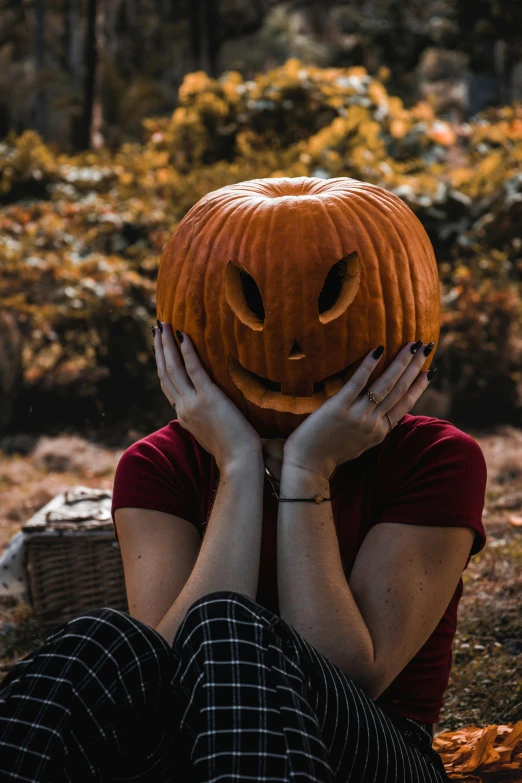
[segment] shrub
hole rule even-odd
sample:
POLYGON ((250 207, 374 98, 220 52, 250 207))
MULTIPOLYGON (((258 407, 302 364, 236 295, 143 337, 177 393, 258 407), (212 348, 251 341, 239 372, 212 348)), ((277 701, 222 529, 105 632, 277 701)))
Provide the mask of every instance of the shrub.
POLYGON ((215 80, 200 72, 187 75, 180 89, 178 104, 171 116, 145 119, 146 142, 71 156, 53 153, 32 130, 0 142, 0 197, 5 202, 0 218, 0 307, 15 314, 24 339, 23 366, 25 390, 90 395, 100 408, 112 404, 116 416, 121 410, 121 392, 130 400, 137 388, 157 389, 156 367, 151 360, 149 321, 155 321, 155 280, 161 252, 182 216, 206 193, 233 182, 268 176, 349 176, 379 184, 403 198, 424 224, 436 249, 443 286, 443 329, 437 357, 442 369, 433 382, 434 388, 451 385, 453 415, 481 423, 498 415, 512 422, 522 407, 518 398, 522 191, 522 104, 484 111, 474 122, 455 126, 436 117, 429 104, 422 101, 408 109, 385 89, 386 73, 375 79, 362 68, 317 68, 293 60, 248 82, 233 71, 215 80))

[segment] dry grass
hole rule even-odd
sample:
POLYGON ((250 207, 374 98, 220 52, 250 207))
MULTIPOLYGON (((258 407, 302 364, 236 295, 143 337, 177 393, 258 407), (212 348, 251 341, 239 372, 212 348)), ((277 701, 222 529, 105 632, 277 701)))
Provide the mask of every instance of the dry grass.
MULTIPOLYGON (((455 729, 473 723, 483 725, 517 721, 522 713, 522 618, 520 607, 520 574, 522 570, 522 527, 515 524, 522 521, 522 431, 505 426, 493 434, 471 433, 481 445, 488 465, 488 481, 484 523, 488 538, 485 550, 473 558, 463 576, 464 593, 459 606, 458 628, 453 647, 453 667, 443 709, 434 733, 455 729)), ((111 489, 116 466, 125 445, 117 450, 101 447, 80 437, 67 435, 53 438, 43 437, 35 441, 27 436, 11 436, 0 441, 0 551, 33 513, 58 493, 75 484, 111 489)), ((6 666, 36 648, 41 642, 31 619, 31 607, 15 599, 0 599, 0 659, 6 666)), ((143 434, 133 432, 129 443, 143 434)), ((0 671, 0 681, 6 675, 0 671)))

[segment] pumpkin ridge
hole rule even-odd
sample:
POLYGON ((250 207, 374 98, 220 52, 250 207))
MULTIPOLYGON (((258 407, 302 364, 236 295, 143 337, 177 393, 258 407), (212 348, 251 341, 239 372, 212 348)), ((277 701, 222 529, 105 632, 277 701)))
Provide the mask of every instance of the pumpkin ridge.
MULTIPOLYGON (((354 214, 358 225, 357 229, 353 233, 355 234, 357 243, 357 251, 364 262, 364 255, 358 241, 360 235, 364 236, 366 234, 371 239, 371 234, 366 230, 366 226, 359 213, 354 207, 356 199, 352 199, 348 205, 341 194, 334 194, 333 199, 340 202, 341 206, 340 213, 345 213, 347 206, 351 213, 350 216, 354 220, 354 214)), ((368 264, 363 262, 364 271, 362 275, 361 284, 361 289, 364 284, 365 299, 368 299, 369 292, 368 287, 368 264)), ((365 319, 366 329, 366 340, 369 344, 370 338, 370 323, 369 319, 365 319)), ((379 296, 382 301, 383 295, 382 280, 379 268, 378 273, 379 282, 381 286, 379 296)), ((370 241, 370 245, 374 252, 376 259, 378 258, 374 243, 370 241)), ((334 216, 333 220, 338 234, 341 234, 334 216)), ((387 325, 387 316, 386 314, 385 329, 385 340, 388 332, 387 325)), ((353 192, 347 196, 354 196, 353 192)))
MULTIPOLYGON (((213 234, 212 241, 210 249, 206 251, 207 259, 211 252, 211 249, 215 244, 223 227, 226 223, 226 211, 220 212, 220 204, 216 204, 214 209, 206 210, 201 217, 201 223, 206 217, 205 226, 213 225, 217 217, 222 219, 217 234, 213 234)), ((204 267, 202 278, 199 288, 203 293, 203 301, 204 313, 208 312, 207 297, 207 292, 209 292, 220 308, 220 321, 222 321, 222 310, 219 306, 219 300, 215 295, 211 287, 207 281, 207 276, 211 266, 207 263, 204 267)), ((187 254, 184 265, 188 265, 190 269, 187 282, 182 288, 183 292, 190 290, 190 283, 193 277, 197 275, 198 270, 189 255, 187 254)), ((209 359, 207 348, 208 342, 208 332, 213 326, 209 325, 208 318, 205 317, 203 330, 205 351, 207 362, 209 359)), ((183 319, 184 325, 189 320, 187 317, 187 301, 188 297, 182 294, 184 302, 183 315, 183 319)), ((222 329, 222 322, 220 326, 222 329)))
MULTIPOLYGON (((307 207, 310 215, 309 220, 313 227, 315 235, 316 224, 308 201, 302 210, 297 210, 296 218, 297 228, 297 238, 300 243, 307 234, 306 227, 308 220, 307 207)), ((305 286, 301 285, 299 288, 300 299, 299 318, 302 335, 305 339, 306 333, 305 313, 307 312, 306 305, 305 286)), ((307 371, 307 385, 311 384, 309 371, 307 371)), ((289 360, 286 355, 284 358, 285 362, 289 360)), ((308 356, 305 360, 308 362, 308 356)), ((285 265, 288 267, 288 263, 285 265)), ((301 350, 302 346, 300 342, 301 350)), ((302 337, 301 342, 303 342, 302 337)))
MULTIPOLYGON (((393 358, 389 356, 388 348, 388 344, 390 337, 396 330, 394 327, 394 315, 393 308, 389 307, 384 309, 385 327, 384 334, 385 356, 384 360, 379 366, 379 370, 375 372, 374 379, 383 372, 393 358)), ((374 240, 374 236, 381 238, 382 232, 378 223, 371 214, 366 217, 371 223, 373 231, 368 232, 371 239, 377 262, 377 267, 381 291, 381 298, 384 299, 384 293, 388 288, 388 281, 383 279, 383 271, 379 252, 381 248, 376 246, 374 240)), ((373 206, 380 212, 382 217, 388 225, 390 222, 387 214, 382 210, 377 197, 374 199, 369 195, 373 206)), ((397 281, 398 298, 401 304, 401 313, 404 313, 404 301, 402 288, 396 270, 395 271, 395 277, 397 281)), ((365 226, 365 221, 360 215, 357 198, 352 205, 362 225, 365 226)), ((364 211, 364 202, 365 194, 362 194, 360 201, 364 211)), ((402 336, 404 327, 404 321, 401 317, 401 326, 400 331, 402 336)))
MULTIPOLYGON (((258 235, 261 231, 264 224, 262 220, 258 223, 255 220, 257 212, 264 212, 264 201, 261 199, 252 199, 245 209, 246 213, 244 217, 244 221, 238 221, 238 230, 242 230, 242 236, 239 247, 239 251, 244 265, 244 258, 243 245, 249 245, 254 248, 257 246, 258 235)), ((241 327, 236 319, 234 325, 234 341, 238 348, 233 357, 245 367, 245 357, 240 345, 238 331, 241 327)), ((263 295, 266 291, 266 286, 263 280, 263 289, 260 289, 266 316, 266 304, 263 295)), ((264 357, 266 363, 266 348, 264 357)), ((266 213, 269 219, 271 214, 266 213)), ((248 256, 250 258, 255 252, 248 256)), ((259 284, 257 278, 255 283, 259 284)))
MULTIPOLYGON (((232 239, 234 240, 236 236, 240 235, 239 244, 232 242, 228 244, 237 244, 237 252, 232 259, 230 252, 227 257, 227 261, 232 260, 242 266, 248 271, 248 263, 255 251, 248 252, 250 247, 255 249, 261 221, 256 220, 257 213, 263 212, 264 200, 249 197, 243 205, 243 213, 236 221, 232 233, 232 239)), ((233 328, 234 342, 237 347, 236 351, 232 354, 235 359, 245 366, 245 360, 239 338, 239 333, 242 328, 237 318, 233 318, 233 328)), ((228 353, 230 353, 227 347, 227 355, 226 360, 228 363, 228 353)), ((230 220, 231 216, 229 212, 227 220, 230 220)), ((259 281, 257 275, 256 277, 256 285, 259 281)))
MULTIPOLYGON (((263 283, 264 285, 264 291, 267 292, 269 288, 267 278, 267 273, 270 266, 270 252, 271 244, 270 240, 273 234, 276 210, 271 208, 267 231, 267 236, 269 240, 265 244, 264 263, 263 269, 264 273, 263 283)), ((265 359, 269 373, 267 376, 268 378, 275 377, 274 371, 274 367, 277 363, 275 359, 271 358, 277 356, 277 351, 273 349, 276 347, 269 344, 265 353, 265 359)), ((266 301, 265 303, 265 313, 267 312, 266 301)), ((281 376, 281 372, 279 372, 279 376, 281 376)), ((283 292, 285 289, 283 286, 283 292)))
MULTIPOLYGON (((387 224, 393 232, 401 246, 404 254, 404 258, 408 261, 407 265, 407 272, 409 280, 409 289, 414 307, 414 315, 415 329, 411 338, 412 340, 416 338, 419 321, 419 303, 413 291, 422 289, 424 281, 423 275, 416 276, 417 267, 410 260, 405 242, 404 234, 392 220, 388 214, 384 214, 382 208, 382 204, 376 204, 377 210, 386 217, 387 224)), ((401 224, 401 228, 406 223, 406 227, 415 238, 421 251, 425 249, 425 244, 422 240, 422 233, 426 231, 415 214, 409 210, 400 198, 404 220, 401 224)), ((428 274, 428 270, 426 269, 428 260, 425 255, 422 259, 423 274, 428 274)), ((402 313, 406 312, 402 295, 403 287, 399 284, 399 289, 401 294, 402 313)), ((386 200, 389 204, 394 204, 392 199, 385 197, 382 201, 386 200)), ((403 320, 403 340, 404 338, 404 318, 403 320)), ((436 345, 439 339, 435 339, 436 345)))
MULTIPOLYGON (((409 286, 404 286, 399 275, 399 270, 395 269, 395 276, 397 279, 397 287, 401 304, 401 314, 408 312, 407 308, 409 304, 404 295, 411 293, 411 298, 413 302, 414 316, 415 325, 414 334, 416 334, 418 319, 417 303, 415 299, 413 281, 411 275, 411 264, 409 260, 407 249, 404 243, 404 239, 399 229, 392 220, 389 213, 383 209, 383 205, 379 199, 378 194, 375 194, 375 198, 369 197, 375 210, 380 213, 382 219, 386 224, 388 230, 393 233, 402 250, 402 260, 408 262, 405 264, 401 264, 401 276, 403 266, 408 266, 407 273, 409 277, 409 286)), ((386 315, 386 341, 391 330, 389 326, 390 319, 393 319, 393 312, 390 307, 386 315)), ((382 265, 378 263, 379 275, 381 282, 381 290, 384 292, 388 287, 383 284, 382 273, 382 265)), ((404 316, 401 319, 401 338, 404 342, 404 316)), ((389 364, 388 358, 392 361, 394 357, 387 356, 384 363, 384 367, 389 364)), ((378 229, 379 225, 370 215, 369 218, 378 229)), ((394 263, 397 267, 397 258, 394 263)), ((404 217, 409 218, 408 213, 404 217)), ((376 235, 382 232, 377 231, 376 235)))
MULTIPOLYGON (((208 282, 208 277, 212 270, 212 266, 208 261, 212 255, 213 248, 217 248, 222 234, 226 228, 230 218, 229 208, 228 210, 229 203, 235 200, 229 199, 225 204, 225 209, 223 209, 223 202, 220 203, 216 210, 220 219, 217 232, 212 234, 212 238, 206 253, 206 258, 207 262, 204 266, 203 276, 201 286, 203 292, 210 290, 219 310, 220 316, 220 320, 219 327, 222 334, 223 328, 223 321, 228 321, 234 330, 234 336, 237 336, 235 332, 237 325, 235 319, 231 319, 221 304, 220 300, 214 293, 212 288, 208 282)), ((212 342, 212 337, 211 330, 215 327, 207 321, 205 324, 205 343, 207 343, 207 330, 210 330, 210 342, 212 342)), ((236 223, 234 234, 239 231, 239 223, 236 223)), ((220 282, 220 290, 225 287, 222 279, 220 282)), ((205 296, 205 308, 207 309, 205 296)), ((228 257, 225 262, 228 262, 228 257)))
MULTIPOLYGON (((321 207, 333 229, 337 240, 337 245, 339 249, 339 259, 344 255, 345 249, 342 245, 341 236, 337 225, 330 212, 327 208, 327 203, 326 199, 319 199, 321 207)), ((343 344, 341 348, 341 352, 343 351, 347 341, 346 335, 343 335, 343 344)), ((324 367, 324 362, 321 362, 321 367, 324 367)), ((322 370, 321 375, 322 377, 324 374, 324 370, 322 370)))

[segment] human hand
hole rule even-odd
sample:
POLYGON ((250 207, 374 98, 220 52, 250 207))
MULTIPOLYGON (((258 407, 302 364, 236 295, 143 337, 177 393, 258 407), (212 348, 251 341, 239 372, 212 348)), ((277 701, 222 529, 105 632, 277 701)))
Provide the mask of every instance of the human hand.
POLYGON ((171 326, 165 322, 161 322, 163 331, 153 328, 155 354, 161 387, 170 404, 174 407, 180 425, 191 433, 204 449, 213 455, 220 470, 228 464, 239 462, 251 454, 260 454, 262 449, 261 440, 257 432, 223 391, 211 380, 200 361, 190 337, 184 332, 181 347, 181 356, 175 341, 171 326))
POLYGON ((416 377, 427 356, 420 347, 412 354, 411 348, 418 344, 410 342, 400 352, 384 373, 371 386, 378 404, 371 401, 365 387, 378 359, 373 358, 373 351, 368 354, 354 374, 344 386, 304 420, 302 424, 287 438, 284 449, 284 462, 316 472, 329 479, 336 467, 345 462, 356 458, 365 451, 381 443, 391 429, 386 414, 390 416, 393 427, 412 408, 428 385, 427 371, 416 377))

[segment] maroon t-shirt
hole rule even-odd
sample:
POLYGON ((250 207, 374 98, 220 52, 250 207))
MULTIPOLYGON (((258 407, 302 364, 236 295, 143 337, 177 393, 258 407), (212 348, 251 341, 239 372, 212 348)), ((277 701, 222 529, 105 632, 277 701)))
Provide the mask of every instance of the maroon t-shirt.
MULTIPOLYGON (((333 514, 345 576, 348 580, 359 548, 371 527, 382 522, 421 525, 470 527, 476 532, 469 559, 485 547, 486 536, 481 519, 484 505, 487 470, 482 450, 474 439, 447 421, 425 416, 406 415, 380 444, 338 467, 330 482, 333 514)), ((183 518, 194 524, 203 537, 219 482, 219 473, 214 459, 176 419, 133 444, 122 455, 115 474, 112 503, 112 517, 119 507, 135 507, 163 511, 183 518)), ((388 714, 433 723, 438 721, 452 665, 452 643, 456 630, 457 608, 463 589, 462 577, 445 613, 429 639, 375 702, 388 714)), ((277 506, 269 480, 264 478, 263 523, 257 602, 278 614, 277 577, 277 506)))

